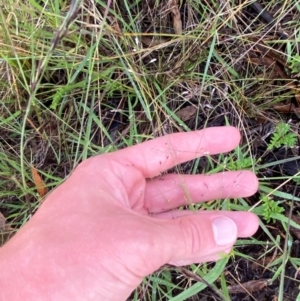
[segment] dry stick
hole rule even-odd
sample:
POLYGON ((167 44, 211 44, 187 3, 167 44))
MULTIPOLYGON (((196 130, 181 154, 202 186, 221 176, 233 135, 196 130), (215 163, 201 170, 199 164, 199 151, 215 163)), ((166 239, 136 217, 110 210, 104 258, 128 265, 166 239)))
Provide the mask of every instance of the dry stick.
POLYGON ((71 3, 70 8, 65 19, 63 23, 57 31, 53 39, 49 50, 47 54, 44 59, 40 61, 37 70, 35 77, 31 80, 30 89, 30 98, 33 98, 35 94, 38 82, 40 80, 44 70, 44 68, 47 64, 53 52, 62 38, 66 35, 71 24, 74 20, 78 14, 81 5, 80 5, 82 1, 80 0, 73 0, 71 3))
MULTIPOLYGON (((255 10, 268 25, 272 25, 276 26, 276 19, 261 5, 256 1, 250 4, 250 6, 255 10)), ((290 36, 283 28, 281 24, 278 22, 277 26, 277 30, 276 33, 278 34, 279 38, 284 40, 288 40, 290 36)), ((298 55, 300 52, 300 43, 297 43, 297 49, 298 55)))
MULTIPOLYGON (((250 4, 250 8, 251 6, 261 17, 267 24, 272 25, 276 25, 276 21, 274 17, 261 5, 256 1, 256 2, 250 4)), ((281 24, 278 21, 277 28, 277 32, 276 32, 280 38, 284 40, 288 40, 290 36, 283 28, 281 24)), ((298 55, 300 52, 300 43, 297 43, 297 49, 298 55)))
MULTIPOLYGON (((250 4, 250 6, 255 10, 266 23, 271 26, 276 25, 276 19, 260 4, 257 1, 250 4)), ((289 34, 287 32, 283 30, 280 23, 278 23, 278 29, 277 33, 278 33, 280 38, 284 39, 288 39, 289 38, 289 34)))
POLYGON ((261 14, 261 17, 268 23, 273 23, 275 21, 273 16, 266 10, 257 2, 254 2, 249 5, 260 14, 261 14))
MULTIPOLYGON (((258 12, 262 19, 269 25, 273 26, 277 26, 277 30, 276 32, 281 40, 288 40, 290 36, 282 27, 282 25, 278 22, 276 25, 276 19, 261 5, 256 1, 250 4, 250 6, 257 12, 258 12)), ((298 104, 299 106, 300 104, 300 96, 296 93, 298 93, 296 84, 292 82, 287 84, 295 93, 295 98, 298 104)), ((300 43, 297 43, 297 52, 299 55, 300 51, 300 43)), ((282 63, 279 59, 278 61, 285 67, 286 67, 286 63, 282 63)))
MULTIPOLYGON (((59 42, 64 36, 67 32, 70 25, 77 15, 81 5, 82 0, 72 0, 71 5, 70 3, 70 8, 64 21, 60 28, 58 30, 54 37, 51 45, 49 50, 44 59, 39 62, 35 76, 31 79, 29 89, 30 89, 30 93, 29 97, 28 102, 24 116, 24 120, 22 126, 22 133, 25 133, 26 123, 27 123, 32 103, 33 103, 39 81, 40 81, 44 71, 44 68, 47 64, 52 54, 59 42)), ((25 134, 21 135, 20 158, 20 162, 22 173, 22 183, 25 190, 26 188, 26 181, 24 171, 23 173, 24 167, 24 144, 25 134)))

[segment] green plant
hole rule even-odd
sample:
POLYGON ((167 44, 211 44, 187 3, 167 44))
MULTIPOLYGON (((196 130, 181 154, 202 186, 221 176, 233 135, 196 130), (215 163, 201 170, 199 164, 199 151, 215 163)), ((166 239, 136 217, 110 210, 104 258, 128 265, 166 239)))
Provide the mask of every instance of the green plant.
POLYGON ((265 194, 262 198, 262 204, 263 212, 262 214, 264 219, 268 224, 272 219, 273 223, 275 220, 272 218, 273 214, 281 214, 284 210, 284 208, 279 205, 279 202, 275 201, 268 196, 266 195, 265 194))
POLYGON ((290 66, 292 74, 293 73, 299 73, 300 71, 300 55, 298 54, 296 54, 292 56, 290 62, 290 66))
POLYGON ((273 150, 274 148, 278 148, 282 145, 286 146, 291 147, 295 146, 297 140, 297 136, 294 133, 290 132, 290 125, 286 123, 281 122, 276 125, 275 131, 268 146, 268 150, 273 150))
POLYGON ((231 160, 232 161, 228 162, 227 167, 229 170, 233 170, 250 169, 252 167, 253 163, 253 159, 250 157, 242 157, 244 158, 239 158, 239 159, 235 161, 231 158, 231 160))
POLYGON ((256 165, 256 161, 249 152, 245 147, 241 147, 239 146, 234 150, 234 154, 229 156, 228 157, 226 161, 226 166, 228 170, 235 170, 248 169, 252 169, 252 167, 256 165))
POLYGON ((293 177, 293 182, 298 185, 300 185, 300 178, 299 177, 295 177, 294 179, 293 177))

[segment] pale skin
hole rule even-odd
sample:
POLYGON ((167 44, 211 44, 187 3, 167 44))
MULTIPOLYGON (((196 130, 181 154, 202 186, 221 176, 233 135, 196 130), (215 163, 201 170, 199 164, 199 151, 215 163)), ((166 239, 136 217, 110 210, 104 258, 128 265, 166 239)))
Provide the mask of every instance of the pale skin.
POLYGON ((217 260, 230 250, 238 237, 248 237, 254 234, 258 227, 258 218, 250 212, 202 211, 180 211, 175 209, 190 202, 202 202, 219 198, 247 197, 256 192, 258 185, 257 177, 250 171, 224 172, 213 175, 186 175, 170 174, 161 176, 162 172, 176 165, 204 155, 228 152, 238 145, 240 138, 239 131, 232 127, 216 127, 194 132, 173 134, 115 152, 90 158, 79 165, 67 180, 50 194, 32 218, 0 251, 0 300, 78 301, 93 300, 124 301, 139 284, 145 276, 160 268, 164 264, 183 265, 217 260))

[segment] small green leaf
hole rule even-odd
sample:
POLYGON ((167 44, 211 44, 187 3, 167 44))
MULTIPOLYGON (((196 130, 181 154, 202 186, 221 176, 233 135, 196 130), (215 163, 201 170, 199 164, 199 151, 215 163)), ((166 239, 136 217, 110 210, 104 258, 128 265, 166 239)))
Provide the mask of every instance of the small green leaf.
POLYGON ((276 127, 270 142, 267 149, 269 150, 273 150, 274 148, 278 148, 282 146, 282 145, 286 146, 291 147, 295 146, 297 139, 296 135, 294 133, 290 132, 290 125, 286 123, 280 122, 282 123, 278 123, 276 127))

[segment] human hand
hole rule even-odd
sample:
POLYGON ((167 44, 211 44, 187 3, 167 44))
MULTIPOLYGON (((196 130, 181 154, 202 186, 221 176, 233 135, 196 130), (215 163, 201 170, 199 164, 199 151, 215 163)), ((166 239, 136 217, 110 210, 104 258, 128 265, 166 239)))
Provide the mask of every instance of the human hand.
POLYGON ((175 174, 161 175, 162 172, 176 165, 204 155, 230 151, 239 144, 240 136, 238 130, 232 127, 216 127, 194 132, 172 134, 112 153, 96 156, 81 163, 66 181, 49 195, 33 217, 0 251, 0 265, 6 272, 6 277, 0 279, 6 289, 0 291, 0 300, 94 300, 125 300, 145 276, 156 270, 164 264, 183 265, 217 260, 224 253, 228 253, 238 237, 249 237, 258 229, 258 218, 250 212, 203 211, 171 210, 183 205, 187 205, 191 202, 201 202, 221 198, 246 197, 256 192, 258 185, 257 177, 249 171, 227 172, 211 175, 181 175, 175 174), (18 280, 10 280, 14 275, 18 280))

